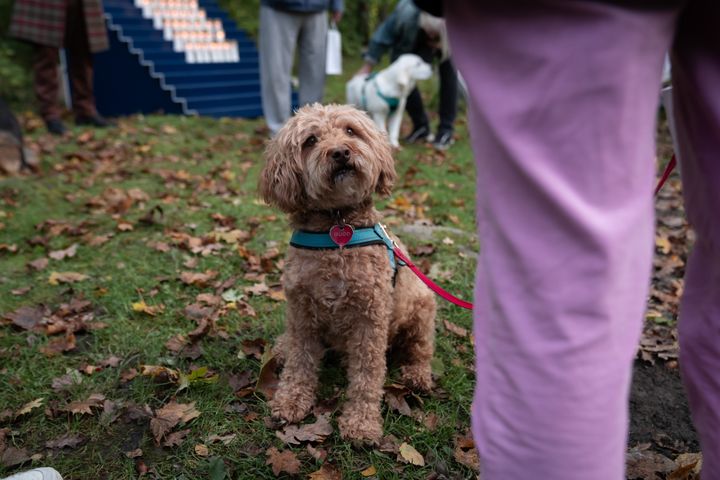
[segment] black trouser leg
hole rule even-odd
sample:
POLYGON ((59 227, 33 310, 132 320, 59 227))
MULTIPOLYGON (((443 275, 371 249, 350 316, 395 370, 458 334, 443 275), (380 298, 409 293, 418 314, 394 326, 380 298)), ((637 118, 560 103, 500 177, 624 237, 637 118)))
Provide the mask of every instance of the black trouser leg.
POLYGON ((411 118, 413 125, 413 131, 414 131, 423 126, 429 126, 429 120, 425 111, 421 95, 417 87, 415 87, 409 95, 407 99, 406 110, 411 118))
POLYGON ((440 88, 440 93, 439 112, 440 122, 438 130, 438 136, 443 132, 447 131, 452 132, 454 129, 454 122, 457 115, 458 93, 458 81, 457 72, 451 60, 447 59, 439 64, 440 88))

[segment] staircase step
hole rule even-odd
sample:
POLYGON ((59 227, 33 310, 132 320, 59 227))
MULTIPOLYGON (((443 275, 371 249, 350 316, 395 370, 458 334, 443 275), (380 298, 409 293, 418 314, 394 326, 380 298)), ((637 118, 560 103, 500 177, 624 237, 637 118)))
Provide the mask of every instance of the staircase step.
POLYGON ((241 92, 245 92, 252 93, 259 97, 260 93, 260 83, 257 78, 252 80, 240 81, 214 82, 205 82, 192 84, 176 85, 176 93, 184 98, 193 97, 201 97, 216 94, 229 94, 241 92))
POLYGON ((237 106, 231 106, 198 110, 198 114, 203 116, 218 117, 239 117, 254 118, 262 116, 262 106, 259 101, 258 103, 239 107, 237 106))

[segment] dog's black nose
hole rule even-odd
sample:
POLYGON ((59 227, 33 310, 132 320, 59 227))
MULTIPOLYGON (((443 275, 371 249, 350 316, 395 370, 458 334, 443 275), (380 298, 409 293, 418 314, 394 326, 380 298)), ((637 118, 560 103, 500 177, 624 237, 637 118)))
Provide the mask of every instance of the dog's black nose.
POLYGON ((350 159, 351 153, 349 149, 345 148, 335 148, 330 153, 330 157, 336 162, 343 164, 347 163, 350 159))

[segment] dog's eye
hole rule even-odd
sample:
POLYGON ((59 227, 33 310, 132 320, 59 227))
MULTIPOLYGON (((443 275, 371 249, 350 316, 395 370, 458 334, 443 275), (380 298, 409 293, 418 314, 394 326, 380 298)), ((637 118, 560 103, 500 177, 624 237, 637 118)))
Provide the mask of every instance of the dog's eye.
POLYGON ((350 127, 347 127, 346 129, 346 133, 350 136, 354 136, 355 134, 354 130, 350 127))
POLYGON ((318 140, 316 136, 312 135, 308 137, 303 144, 303 148, 314 146, 317 142, 318 140))

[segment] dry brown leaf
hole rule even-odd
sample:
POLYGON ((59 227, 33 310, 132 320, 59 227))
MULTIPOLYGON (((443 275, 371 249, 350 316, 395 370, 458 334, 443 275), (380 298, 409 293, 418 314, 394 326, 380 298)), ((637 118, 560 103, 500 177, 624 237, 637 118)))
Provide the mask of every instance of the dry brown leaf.
POLYGON ((141 375, 145 376, 149 376, 153 378, 157 378, 162 381, 168 381, 172 383, 177 383, 180 378, 180 373, 177 371, 164 366, 146 365, 141 365, 141 375))
POLYGON ((76 347, 76 337, 72 332, 68 332, 64 337, 56 338, 52 339, 44 346, 40 348, 41 352, 48 357, 52 357, 68 351, 74 350, 76 347))
POLYGON ((83 281, 89 278, 87 275, 81 273, 75 272, 51 272, 47 282, 52 285, 57 285, 61 283, 74 283, 78 282, 83 281))
POLYGON ((22 296, 28 293, 33 287, 29 285, 27 286, 14 289, 11 290, 11 294, 17 296, 22 296))
POLYGON ((208 285, 210 281, 217 277, 218 273, 217 271, 210 270, 206 270, 204 273, 200 272, 181 272, 180 277, 182 282, 188 285, 193 285, 202 288, 208 285))
POLYGON ((165 343, 165 347, 169 350, 176 353, 182 351, 185 346, 189 343, 187 338, 181 334, 177 334, 172 337, 165 343))
POLYGON ((0 456, 0 465, 9 468, 19 465, 26 462, 30 460, 30 456, 28 452, 25 448, 17 448, 12 446, 8 446, 5 450, 0 456))
POLYGON ((309 474, 309 480, 342 480, 342 475, 340 470, 335 466, 329 463, 324 463, 319 470, 316 471, 309 474))
POLYGON ((262 283, 258 283, 250 287, 245 287, 244 290, 247 293, 256 296, 260 296, 265 294, 269 292, 269 286, 263 282, 262 283))
POLYGON ((82 414, 93 415, 92 408, 102 408, 106 398, 103 394, 93 393, 84 401, 80 401, 72 402, 62 409, 74 414, 84 415, 82 414))
POLYGON ((676 468, 668 477, 668 480, 700 480, 700 475, 702 468, 702 453, 684 453, 679 455, 675 460, 676 468))
POLYGON ((264 354, 255 388, 256 391, 263 394, 268 400, 272 399, 278 387, 279 382, 279 378, 277 374, 278 362, 271 349, 267 349, 264 354))
POLYGON ((144 454, 143 453, 142 449, 138 448, 132 451, 125 452, 126 457, 131 459, 140 457, 144 454))
POLYGON ((24 415, 29 413, 34 409, 41 407, 43 402, 44 398, 41 397, 27 403, 22 407, 15 413, 14 417, 17 418, 24 415))
POLYGON ((209 449, 206 445, 202 444, 198 444, 194 446, 194 450, 197 455, 203 457, 208 457, 209 455, 209 449))
POLYGON ((276 447, 271 447, 266 452, 267 457, 266 464, 270 465, 275 476, 279 476, 282 471, 291 475, 295 475, 299 473, 301 464, 294 453, 288 450, 282 451, 278 451, 276 447))
POLYGON ((288 425, 281 431, 276 431, 276 436, 288 444, 297 445, 303 442, 320 442, 324 441, 326 437, 332 434, 333 430, 329 420, 328 415, 320 415, 315 423, 300 425, 288 425))
POLYGON ((31 330, 39 325, 43 319, 44 313, 42 308, 26 306, 4 315, 4 318, 11 320, 14 325, 26 330, 31 330))
POLYGON ((67 433, 55 439, 47 441, 45 444, 46 448, 51 449, 74 448, 82 444, 86 441, 86 438, 79 434, 67 433))
POLYGON ((372 465, 360 472, 363 477, 368 477, 373 476, 377 474, 377 472, 376 468, 372 465))
POLYGON ((166 436, 163 442, 163 446, 167 447, 180 446, 183 442, 191 430, 187 429, 173 432, 166 436))
POLYGON ((666 474, 674 470, 675 466, 675 462, 664 456, 658 453, 648 450, 642 446, 638 446, 629 450, 626 455, 626 474, 628 478, 640 478, 644 480, 659 480, 665 477, 666 474))
POLYGON ((468 335, 468 330, 453 323, 445 319, 443 322, 446 329, 450 332, 462 338, 466 338, 468 335))
POLYGON ((306 449, 311 456, 317 460, 321 462, 324 462, 327 457, 328 453, 326 450, 319 448, 314 448, 311 444, 307 444, 306 449))
POLYGON ((44 269, 48 266, 49 262, 48 258, 42 257, 28 263, 28 266, 37 271, 40 271, 44 269))
POLYGON ((199 411, 195 409, 195 402, 188 404, 180 404, 173 401, 155 411, 155 415, 151 420, 150 424, 156 443, 160 444, 161 440, 165 437, 170 430, 180 423, 185 424, 200 415, 199 411))
POLYGON ((163 304, 153 305, 151 306, 146 304, 144 300, 140 300, 142 301, 132 303, 132 310, 136 312, 140 312, 152 316, 156 315, 163 312, 165 308, 163 304))
POLYGON ((402 386, 391 385, 384 387, 385 393, 385 399, 386 403, 391 410, 396 411, 402 415, 408 416, 412 416, 412 411, 407 402, 405 397, 409 392, 409 390, 402 386))
POLYGON ((469 437, 456 438, 456 443, 453 455, 455 460, 459 463, 471 469, 476 472, 479 472, 480 467, 480 463, 476 448, 475 447, 473 439, 469 437))
POLYGON ((399 448, 398 460, 407 463, 414 465, 420 466, 424 466, 425 464, 424 458, 413 446, 403 442, 399 448))
POLYGON ((66 258, 71 258, 76 255, 77 251, 78 244, 72 244, 71 246, 65 249, 60 250, 52 251, 47 255, 54 260, 62 260, 66 258))

